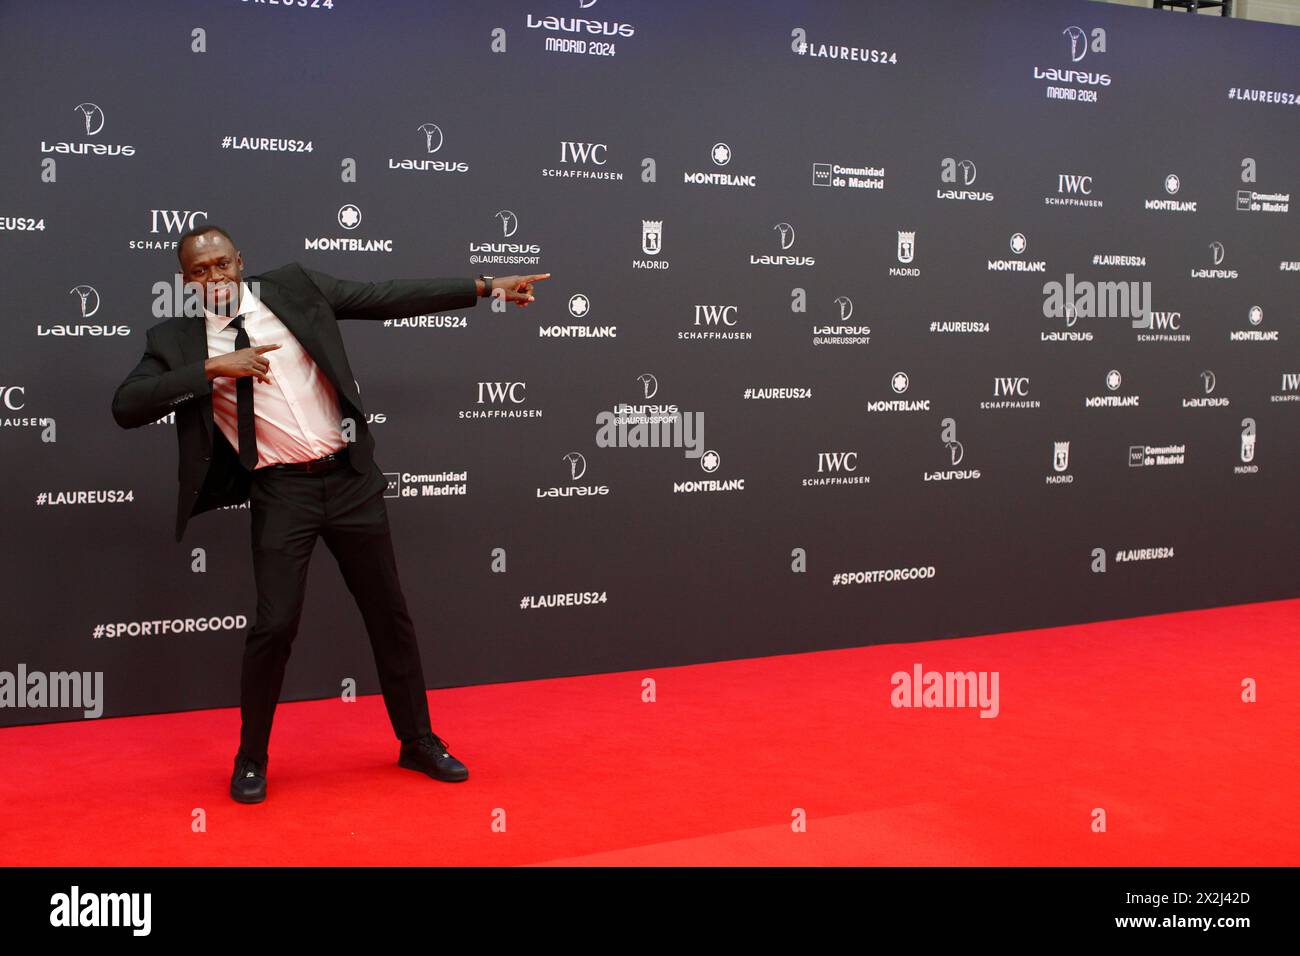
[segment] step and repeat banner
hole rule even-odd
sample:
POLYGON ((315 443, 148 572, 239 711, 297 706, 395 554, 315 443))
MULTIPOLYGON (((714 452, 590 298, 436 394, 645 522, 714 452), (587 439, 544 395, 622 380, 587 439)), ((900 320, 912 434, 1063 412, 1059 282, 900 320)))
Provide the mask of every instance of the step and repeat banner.
MULTIPOLYGON (((431 688, 990 633, 1297 596, 1300 449, 1300 30, 1083 2, 911 0, 812 2, 245 0, 7 3, 0 5, 0 55, 8 92, 0 135, 0 433, 5 603, 0 722, 14 724, 236 705, 242 644, 255 610, 247 504, 203 513, 174 541, 177 445, 173 419, 123 431, 109 413, 114 390, 136 363, 177 279, 176 237, 202 221, 228 229, 251 275, 293 262, 350 280, 549 272, 534 304, 342 323, 382 471, 399 565, 431 688), (80 710, 57 697, 68 674, 103 675, 101 700, 80 710)), ((328 549, 318 545, 283 700, 379 690, 362 621, 328 549)))

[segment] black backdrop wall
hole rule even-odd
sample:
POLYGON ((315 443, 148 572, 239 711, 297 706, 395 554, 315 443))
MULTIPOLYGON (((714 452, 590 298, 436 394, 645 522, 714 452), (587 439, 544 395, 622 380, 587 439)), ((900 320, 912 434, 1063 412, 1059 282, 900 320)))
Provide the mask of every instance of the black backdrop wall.
MULTIPOLYGON (((241 643, 254 608, 246 506, 197 516, 180 546, 173 541, 176 439, 168 421, 123 432, 109 415, 112 392, 141 354, 159 283, 176 275, 175 237, 205 218, 231 229, 251 274, 293 261, 350 279, 551 272, 533 306, 347 325, 344 332, 385 473, 399 564, 433 687, 949 637, 1297 596, 1300 239, 1290 195, 1300 180, 1300 48, 1294 28, 1157 13, 1088 2, 641 2, 65 2, 0 4, 0 56, 7 93, 0 142, 0 296, 5 304, 0 380, 5 607, 1 668, 104 672, 106 716, 236 704, 241 643), (597 415, 620 407, 704 425, 695 447, 612 447, 598 435, 597 415), (1074 290, 1057 317, 1050 282, 1074 290)), ((283 699, 333 696, 348 676, 378 692, 361 620, 324 546, 318 549, 283 699)), ((4 724, 69 719, 70 711, 5 709, 4 724)))

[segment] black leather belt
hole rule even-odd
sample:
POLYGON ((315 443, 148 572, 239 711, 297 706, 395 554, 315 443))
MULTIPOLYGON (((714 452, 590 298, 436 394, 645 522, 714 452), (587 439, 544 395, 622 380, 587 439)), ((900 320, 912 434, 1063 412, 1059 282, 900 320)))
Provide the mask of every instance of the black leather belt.
POLYGON ((343 466, 348 460, 348 449, 344 447, 338 451, 310 461, 279 463, 266 466, 264 470, 288 471, 314 473, 331 471, 343 466))

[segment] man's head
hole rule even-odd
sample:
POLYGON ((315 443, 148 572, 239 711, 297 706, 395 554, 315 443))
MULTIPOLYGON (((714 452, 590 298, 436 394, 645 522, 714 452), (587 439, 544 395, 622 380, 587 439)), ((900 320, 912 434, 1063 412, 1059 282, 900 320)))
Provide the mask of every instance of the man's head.
POLYGON ((204 223, 187 230, 178 241, 178 257, 180 261, 182 280, 186 283, 195 283, 202 289, 204 305, 211 312, 222 315, 234 315, 238 308, 243 268, 242 257, 228 234, 221 227, 211 223, 204 223))

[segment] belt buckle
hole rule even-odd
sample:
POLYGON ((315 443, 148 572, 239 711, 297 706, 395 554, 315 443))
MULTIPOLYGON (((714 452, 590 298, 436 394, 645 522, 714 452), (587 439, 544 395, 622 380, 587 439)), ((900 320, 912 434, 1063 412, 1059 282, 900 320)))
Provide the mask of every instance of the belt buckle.
POLYGON ((330 453, 311 463, 311 470, 316 471, 334 467, 342 462, 342 450, 330 453))
POLYGON ((335 452, 333 452, 314 460, 298 462, 279 463, 267 467, 282 471, 299 471, 305 473, 313 473, 342 464, 345 448, 335 452))

